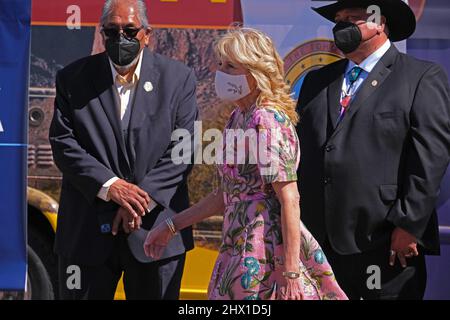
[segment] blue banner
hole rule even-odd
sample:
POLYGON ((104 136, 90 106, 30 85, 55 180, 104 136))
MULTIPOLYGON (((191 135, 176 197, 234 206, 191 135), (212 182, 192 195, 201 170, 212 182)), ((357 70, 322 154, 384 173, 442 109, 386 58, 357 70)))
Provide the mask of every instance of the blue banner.
POLYGON ((0 290, 24 290, 26 280, 26 224, 27 148, 27 115, 30 45, 31 0, 0 0, 0 290))

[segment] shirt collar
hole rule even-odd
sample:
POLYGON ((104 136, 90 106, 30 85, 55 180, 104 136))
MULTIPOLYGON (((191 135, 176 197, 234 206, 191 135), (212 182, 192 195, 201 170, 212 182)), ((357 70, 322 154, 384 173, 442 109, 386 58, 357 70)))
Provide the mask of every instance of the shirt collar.
MULTIPOLYGON (((139 53, 138 63, 136 67, 133 75, 132 80, 130 84, 134 84, 139 80, 141 67, 142 63, 143 51, 145 50, 141 50, 140 55, 139 53)), ((119 74, 115 68, 113 63, 109 57, 108 57, 110 65, 110 66, 112 72, 112 76, 115 83, 117 78, 121 79, 125 82, 121 83, 122 84, 126 82, 123 77, 119 74)))
MULTIPOLYGON (((383 45, 370 55, 358 65, 361 68, 368 73, 370 73, 378 62, 384 55, 389 49, 391 47, 391 43, 389 39, 383 44, 383 45)), ((352 61, 350 59, 346 69, 346 73, 348 73, 354 66, 358 66, 352 61)))

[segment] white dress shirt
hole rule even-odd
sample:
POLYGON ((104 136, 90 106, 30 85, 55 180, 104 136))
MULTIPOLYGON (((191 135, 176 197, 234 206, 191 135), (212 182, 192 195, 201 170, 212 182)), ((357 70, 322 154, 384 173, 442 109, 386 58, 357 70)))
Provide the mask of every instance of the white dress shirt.
MULTIPOLYGON (((361 86, 361 85, 368 76, 370 72, 374 69, 375 66, 384 55, 388 51, 391 46, 391 43, 388 39, 384 44, 369 56, 365 59, 358 65, 354 63, 354 62, 350 60, 346 67, 344 79, 342 85, 341 96, 341 100, 344 98, 345 94, 348 90, 349 86, 349 80, 347 76, 353 67, 357 66, 361 68, 362 70, 359 76, 352 86, 351 93, 353 97, 358 90, 361 86)), ((341 108, 341 115, 343 111, 341 108)))
MULTIPOLYGON (((131 106, 133 102, 133 99, 140 76, 141 66, 142 62, 143 50, 142 50, 136 67, 133 75, 131 81, 128 81, 118 73, 113 64, 111 60, 109 59, 115 90, 119 99, 118 100, 120 103, 120 109, 116 111, 120 117, 122 121, 126 112, 131 106)), ((110 201, 110 198, 108 194, 110 186, 120 178, 114 177, 104 183, 97 195, 101 199, 105 201, 110 201)), ((150 212, 156 205, 152 200, 149 207, 150 212)))

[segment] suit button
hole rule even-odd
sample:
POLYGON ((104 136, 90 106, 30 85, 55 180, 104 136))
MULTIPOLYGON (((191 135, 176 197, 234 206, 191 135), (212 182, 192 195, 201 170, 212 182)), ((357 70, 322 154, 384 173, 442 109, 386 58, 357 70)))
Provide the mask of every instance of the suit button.
POLYGON ((328 145, 327 147, 326 145, 326 149, 325 147, 326 152, 330 152, 336 147, 332 145, 328 145))
POLYGON ((326 185, 331 183, 331 181, 332 181, 330 177, 326 177, 324 180, 324 184, 326 185))

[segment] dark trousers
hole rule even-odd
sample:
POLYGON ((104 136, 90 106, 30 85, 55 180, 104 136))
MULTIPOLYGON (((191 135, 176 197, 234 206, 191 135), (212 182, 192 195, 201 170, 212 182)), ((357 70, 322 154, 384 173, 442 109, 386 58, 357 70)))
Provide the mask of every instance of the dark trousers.
POLYGON ((407 267, 403 268, 397 259, 393 268, 389 264, 389 256, 390 246, 386 245, 373 250, 357 254, 347 255, 342 255, 334 251, 328 241, 323 246, 323 250, 335 274, 337 282, 347 295, 349 299, 356 300, 364 299, 371 300, 422 300, 423 298, 426 286, 426 268, 424 256, 419 249, 419 256, 411 258, 407 258, 407 267), (378 273, 380 277, 379 286, 375 285, 378 273))
POLYGON ((136 260, 132 254, 128 246, 125 235, 119 234, 115 240, 115 247, 110 256, 104 264, 97 266, 91 266, 79 265, 60 255, 59 260, 60 298, 64 300, 112 300, 119 280, 123 271, 123 280, 125 293, 127 300, 175 300, 179 299, 179 295, 183 270, 185 261, 185 254, 149 263, 142 263, 136 260), (72 266, 76 265, 79 269, 80 281, 79 280, 80 288, 73 287, 77 282, 74 278, 75 272, 72 266))

